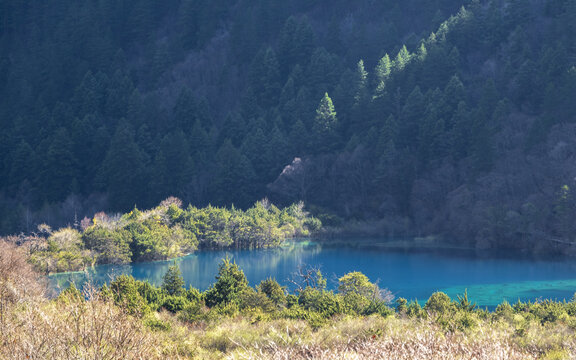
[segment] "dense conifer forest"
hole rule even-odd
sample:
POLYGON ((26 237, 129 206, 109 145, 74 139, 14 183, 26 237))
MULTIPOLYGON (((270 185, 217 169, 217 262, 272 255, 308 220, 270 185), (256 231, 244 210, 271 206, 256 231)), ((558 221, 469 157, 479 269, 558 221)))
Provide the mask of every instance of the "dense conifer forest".
POLYGON ((0 9, 0 227, 2 233, 28 232, 44 221, 58 227, 98 212, 127 212, 135 207, 150 208, 170 195, 197 206, 235 206, 243 210, 266 196, 282 206, 302 200, 330 226, 361 220, 378 234, 442 235, 480 248, 505 247, 538 249, 552 245, 569 252, 574 237, 575 185, 576 124, 576 3, 571 0, 477 0, 341 1, 149 0, 17 1, 1 0, 0 9))

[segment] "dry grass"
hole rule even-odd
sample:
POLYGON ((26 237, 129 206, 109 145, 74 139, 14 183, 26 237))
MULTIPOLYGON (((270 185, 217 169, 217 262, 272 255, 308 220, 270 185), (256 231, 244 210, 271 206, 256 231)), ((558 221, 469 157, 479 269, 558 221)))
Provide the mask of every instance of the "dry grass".
POLYGON ((297 339, 290 338, 280 341, 276 339, 264 338, 250 346, 239 347, 227 356, 232 359, 479 359, 493 360, 498 359, 538 359, 539 353, 522 348, 511 340, 512 332, 504 329, 478 329, 473 333, 446 333, 430 322, 421 322, 413 320, 372 318, 362 319, 346 319, 313 333, 310 338, 302 339, 296 334, 297 339))

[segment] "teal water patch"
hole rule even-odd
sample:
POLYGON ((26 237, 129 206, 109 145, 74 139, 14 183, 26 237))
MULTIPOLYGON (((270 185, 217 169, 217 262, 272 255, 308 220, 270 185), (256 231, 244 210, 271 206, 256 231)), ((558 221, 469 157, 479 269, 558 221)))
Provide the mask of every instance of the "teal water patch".
MULTIPOLYGON (((572 258, 531 258, 512 253, 478 253, 472 250, 419 248, 398 249, 382 248, 377 244, 404 240, 384 239, 369 241, 357 239, 358 246, 332 245, 303 241, 288 242, 277 248, 246 250, 229 250, 199 251, 176 260, 180 267, 187 287, 192 286, 203 291, 207 289, 215 282, 219 264, 223 258, 228 257, 239 265, 253 287, 263 280, 271 276, 291 291, 295 290, 294 280, 299 268, 309 266, 320 269, 327 280, 327 289, 337 291, 339 278, 348 272, 360 271, 381 287, 389 289, 395 296, 425 302, 434 291, 444 291, 454 299, 468 289, 469 297, 480 306, 493 308, 504 300, 511 302, 544 299, 571 299, 576 289, 576 260, 572 258), (365 244, 376 246, 359 246, 365 244)), ((118 274, 128 274, 139 280, 145 280, 155 285, 161 285, 163 276, 174 260, 114 266, 110 265, 97 266, 83 273, 54 274, 49 277, 50 287, 57 292, 66 287, 71 280, 79 287, 87 280, 97 286, 108 282, 118 274)), ((335 239, 335 242, 353 244, 355 239, 335 239)))
POLYGON ((466 290, 468 294, 468 298, 479 306, 493 308, 505 300, 512 304, 516 303, 519 300, 524 302, 548 299, 560 301, 565 300, 570 301, 576 290, 576 279, 570 279, 566 280, 540 281, 526 281, 511 283, 479 284, 464 286, 453 286, 439 290, 444 292, 452 298, 456 300, 458 295, 462 296, 466 290))

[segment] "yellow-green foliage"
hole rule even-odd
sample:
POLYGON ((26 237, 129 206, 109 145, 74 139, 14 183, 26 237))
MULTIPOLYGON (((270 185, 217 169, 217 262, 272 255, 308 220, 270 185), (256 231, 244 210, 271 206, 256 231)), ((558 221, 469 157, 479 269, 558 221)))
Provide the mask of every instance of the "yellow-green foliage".
POLYGON ((33 248, 29 259, 38 270, 44 273, 81 270, 96 263, 123 263, 169 259, 185 255, 200 248, 221 248, 225 247, 248 248, 257 248, 278 246, 291 237, 308 235, 311 230, 317 231, 322 225, 317 219, 310 217, 303 209, 303 203, 295 204, 281 210, 266 200, 261 201, 245 211, 233 208, 230 209, 210 206, 203 208, 190 207, 182 209, 178 200, 173 197, 162 202, 158 207, 145 211, 135 209, 127 214, 112 216, 102 213, 96 214, 90 223, 83 223, 83 232, 70 228, 63 228, 42 239, 42 244, 33 248))
POLYGON ((45 245, 33 248, 30 255, 29 261, 39 270, 45 273, 69 271, 73 271, 81 269, 94 264, 94 259, 91 252, 85 248, 82 242, 82 236, 80 232, 74 229, 67 227, 58 230, 52 233, 45 241, 45 245))

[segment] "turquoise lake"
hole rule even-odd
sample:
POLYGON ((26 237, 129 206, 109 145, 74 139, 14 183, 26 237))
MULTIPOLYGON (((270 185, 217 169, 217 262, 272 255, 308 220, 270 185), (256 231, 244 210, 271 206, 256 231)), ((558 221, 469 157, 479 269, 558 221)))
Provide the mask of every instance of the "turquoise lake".
MULTIPOLYGON (((361 271, 383 288, 388 288, 395 296, 424 301, 435 291, 444 291, 453 298, 467 290, 470 299, 483 307, 492 308, 504 300, 513 303, 519 299, 523 301, 541 299, 570 300, 576 291, 576 259, 537 259, 516 254, 478 253, 472 250, 426 249, 413 249, 397 250, 369 247, 328 246, 310 242, 291 242, 280 248, 252 250, 200 251, 176 260, 183 274, 187 287, 191 285, 202 290, 206 289, 214 282, 220 260, 227 256, 236 262, 244 272, 252 286, 269 277, 275 278, 283 285, 290 285, 289 279, 293 277, 299 265, 319 266, 328 281, 328 287, 334 290, 337 286, 337 279, 346 273, 353 271, 361 271)), ((160 285, 164 274, 174 260, 122 265, 103 265, 83 273, 67 273, 49 276, 51 288, 59 290, 73 280, 79 286, 87 279, 96 284, 101 284, 120 274, 129 274, 140 280, 147 280, 156 285, 160 285)))

